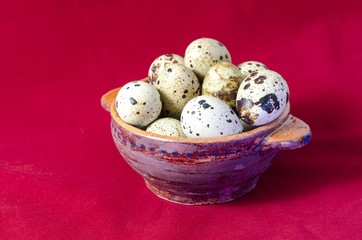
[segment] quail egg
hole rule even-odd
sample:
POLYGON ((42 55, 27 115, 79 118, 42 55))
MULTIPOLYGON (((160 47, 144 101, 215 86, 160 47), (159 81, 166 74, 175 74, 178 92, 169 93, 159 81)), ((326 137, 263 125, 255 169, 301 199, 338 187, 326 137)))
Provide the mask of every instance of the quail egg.
POLYGON ((208 38, 200 38, 190 43, 186 49, 184 59, 185 65, 194 71, 196 75, 202 83, 202 81, 206 74, 210 69, 215 64, 220 61, 226 61, 231 62, 231 56, 228 50, 225 45, 218 41, 214 39, 208 38))
POLYGON ((184 64, 184 59, 180 55, 174 54, 164 54, 155 59, 152 63, 149 69, 148 74, 149 79, 150 83, 153 83, 157 81, 157 79, 161 72, 171 64, 174 63, 184 64))
POLYGON ((141 128, 147 126, 157 118, 161 112, 162 104, 158 91, 149 83, 142 81, 133 81, 124 85, 119 91, 116 97, 115 106, 116 104, 116 111, 118 115, 123 121, 127 123, 141 128))
POLYGON ((263 63, 256 61, 245 61, 247 62, 240 63, 238 66, 240 73, 241 71, 242 79, 244 79, 250 74, 253 72, 261 70, 268 70, 268 67, 263 64, 263 63))
POLYGON ((148 126, 146 130, 147 132, 156 133, 161 135, 177 137, 186 137, 182 130, 180 121, 176 119, 172 118, 160 118, 148 126))
POLYGON ((182 129, 186 136, 192 138, 207 138, 225 136, 241 133, 243 131, 243 127, 241 122, 236 113, 225 103, 219 99, 215 97, 211 96, 198 96, 189 101, 184 108, 181 115, 181 123, 182 129))
POLYGON ((260 126, 269 123, 278 117, 284 110, 289 100, 289 89, 287 83, 281 75, 274 71, 270 70, 263 70, 261 71, 251 73, 241 84, 238 91, 236 101, 236 109, 241 119, 246 123, 253 126, 260 126))
POLYGON ((240 85, 242 81, 241 73, 236 66, 229 62, 222 61, 217 63, 209 70, 204 79, 202 86, 202 95, 210 95, 218 98, 228 104, 231 108, 235 108, 236 104, 236 96, 240 85))
POLYGON ((201 87, 199 81, 193 71, 183 65, 179 64, 170 64, 158 77, 156 82, 154 83, 154 87, 158 90, 161 96, 162 105, 162 117, 171 117, 179 119, 183 108, 189 100, 196 96, 200 95, 201 87))

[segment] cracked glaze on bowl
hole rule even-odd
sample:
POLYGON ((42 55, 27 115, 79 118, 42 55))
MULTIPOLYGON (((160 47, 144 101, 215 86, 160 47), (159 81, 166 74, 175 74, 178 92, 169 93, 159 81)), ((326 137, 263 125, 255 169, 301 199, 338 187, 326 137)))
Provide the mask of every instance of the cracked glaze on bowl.
POLYGON ((111 131, 115 145, 127 163, 144 178, 147 187, 158 196, 169 201, 184 204, 197 205, 221 203, 233 200, 252 190, 256 185, 260 176, 271 164, 275 156, 282 150, 300 148, 309 142, 311 138, 311 132, 309 126, 299 119, 290 114, 289 105, 279 118, 268 124, 247 132, 225 137, 197 139, 169 137, 147 132, 125 123, 118 117, 113 103, 119 88, 110 91, 102 96, 102 107, 111 113, 111 131))

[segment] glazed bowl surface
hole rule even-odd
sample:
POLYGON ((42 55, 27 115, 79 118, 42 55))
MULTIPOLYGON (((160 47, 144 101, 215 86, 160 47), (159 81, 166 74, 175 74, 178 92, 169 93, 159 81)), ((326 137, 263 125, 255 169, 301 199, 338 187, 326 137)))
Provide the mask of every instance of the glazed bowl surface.
POLYGON ((279 151, 300 148, 307 144, 311 138, 311 132, 309 127, 306 123, 290 114, 290 106, 288 105, 284 112, 274 121, 266 125, 236 135, 214 138, 203 138, 199 139, 170 137, 147 132, 127 124, 118 117, 115 108, 115 98, 120 88, 116 88, 103 95, 101 99, 102 107, 111 113, 111 132, 115 145, 125 161, 144 178, 146 186, 156 195, 166 200, 182 204, 195 205, 213 204, 227 202, 240 197, 253 189, 256 185, 261 174, 269 167, 279 151))

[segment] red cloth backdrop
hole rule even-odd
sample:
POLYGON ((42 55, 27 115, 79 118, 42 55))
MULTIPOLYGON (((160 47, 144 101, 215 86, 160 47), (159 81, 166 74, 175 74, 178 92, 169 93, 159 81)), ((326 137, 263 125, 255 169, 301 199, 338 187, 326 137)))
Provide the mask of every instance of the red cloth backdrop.
POLYGON ((360 1, 332 1, 328 0, 300 1, 233 0, 217 1, 176 1, 56 0, 15 1, 0 1, 0 235, 0 239, 240 239, 362 239, 362 104, 361 95, 362 35, 362 14, 360 1), (258 60, 281 74, 289 82, 292 114, 309 123, 313 133, 312 143, 302 149, 282 152, 252 192, 233 202, 218 205, 193 207, 174 204, 158 198, 147 189, 141 177, 124 162, 112 142, 109 123, 110 117, 99 104, 102 94, 129 81, 145 77, 152 61, 163 53, 176 53, 182 55, 188 44, 199 37, 216 38, 227 46, 235 64, 248 60, 258 60))

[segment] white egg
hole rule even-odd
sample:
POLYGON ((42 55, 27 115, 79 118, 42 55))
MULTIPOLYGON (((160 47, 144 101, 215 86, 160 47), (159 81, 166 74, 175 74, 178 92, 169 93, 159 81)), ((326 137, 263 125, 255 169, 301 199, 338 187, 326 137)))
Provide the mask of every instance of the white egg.
POLYGON ((186 49, 184 59, 185 65, 194 71, 199 80, 202 81, 207 73, 213 65, 220 61, 226 61, 231 62, 231 56, 228 50, 225 45, 218 41, 214 39, 208 38, 200 38, 190 43, 186 49))
POLYGON ((160 95, 156 89, 150 84, 146 82, 142 81, 134 81, 126 84, 120 89, 116 97, 115 105, 118 116, 125 122, 129 124, 133 125, 137 127, 144 127, 148 125, 156 119, 159 115, 161 111, 162 105, 160 95))
POLYGON ((172 64, 173 63, 184 64, 184 59, 180 55, 174 54, 165 54, 156 58, 152 63, 149 69, 148 73, 149 81, 152 83, 156 82, 158 77, 163 70, 168 67, 168 65, 172 64))
POLYGON ((254 72, 261 70, 268 70, 268 67, 262 63, 257 61, 245 61, 247 62, 240 63, 238 66, 240 73, 241 71, 242 79, 244 79, 249 75, 254 72))
POLYGON ((243 126, 236 113, 225 103, 219 99, 215 97, 211 96, 198 96, 189 101, 184 108, 181 115, 181 125, 184 132, 187 137, 194 138, 208 138, 232 135, 243 132, 243 126))
POLYGON ((228 104, 231 108, 235 108, 236 104, 236 96, 240 85, 243 79, 239 70, 236 66, 229 62, 222 61, 216 64, 209 70, 204 79, 202 86, 202 95, 210 95, 218 98, 228 104))
POLYGON ((180 64, 170 64, 158 77, 157 81, 153 83, 155 88, 158 90, 161 96, 162 105, 162 117, 171 117, 179 119, 181 114, 182 110, 188 101, 196 96, 200 95, 201 87, 199 81, 193 71, 189 69, 185 66, 180 64))
POLYGON ((177 137, 186 137, 182 130, 180 121, 176 119, 172 118, 160 118, 148 126, 146 130, 147 132, 156 133, 161 135, 177 137))
POLYGON ((289 89, 287 83, 281 75, 271 70, 264 70, 251 73, 241 84, 238 91, 236 101, 236 110, 242 120, 246 123, 253 126, 260 126, 268 123, 274 120, 284 111, 289 99, 289 89))

